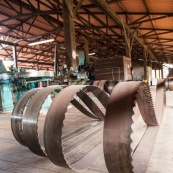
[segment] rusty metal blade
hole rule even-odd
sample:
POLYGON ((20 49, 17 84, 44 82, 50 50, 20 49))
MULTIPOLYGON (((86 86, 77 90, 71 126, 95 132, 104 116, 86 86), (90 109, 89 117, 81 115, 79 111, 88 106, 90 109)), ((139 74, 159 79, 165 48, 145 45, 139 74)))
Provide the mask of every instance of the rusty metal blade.
POLYGON ((11 117, 11 126, 12 132, 16 140, 21 144, 25 146, 26 145, 25 140, 23 133, 23 127, 22 129, 23 125, 22 124, 24 111, 29 101, 33 96, 34 95, 39 91, 39 88, 37 88, 32 90, 31 90, 23 95, 20 99, 16 104, 13 110, 11 117))
MULTIPOLYGON (((55 164, 61 166, 70 168, 75 170, 79 170, 81 166, 82 168, 85 167, 85 162, 81 162, 81 159, 84 160, 85 156, 81 157, 81 155, 79 158, 75 156, 75 157, 68 156, 68 154, 72 152, 73 150, 74 154, 78 151, 76 150, 80 145, 81 142, 81 144, 85 144, 86 141, 86 148, 94 150, 98 150, 97 147, 94 147, 88 143, 88 146, 87 143, 88 139, 89 141, 89 137, 87 138, 82 139, 79 144, 77 143, 71 148, 68 149, 64 151, 63 147, 62 146, 62 131, 63 123, 67 109, 67 107, 70 102, 73 98, 75 94, 81 93, 81 99, 84 93, 79 91, 81 90, 91 92, 92 89, 85 86, 69 86, 60 92, 56 97, 52 103, 47 115, 45 123, 45 130, 44 132, 45 136, 44 140, 46 152, 48 156, 49 159, 55 164), (75 159, 77 161, 70 161, 71 158, 75 159), (78 163, 79 162, 81 163, 80 167, 78 163), (68 92, 68 97, 66 96, 67 94, 68 92), (59 100, 63 100, 63 102, 61 101, 59 100)), ((91 138, 90 140, 97 146, 97 143, 101 143, 100 138, 91 138)), ((96 132, 91 135, 97 136, 96 132)), ((96 156, 95 154, 94 159, 96 159, 97 155, 96 156)), ((97 87, 91 86, 95 88, 97 87)), ((85 155, 87 156, 87 152, 85 155)), ((96 89, 100 90, 99 88, 96 89)), ((92 163, 91 161, 90 164, 92 163)))
POLYGON ((154 109, 149 86, 143 82, 124 82, 100 81, 95 82, 94 85, 99 86, 69 86, 61 90, 59 86, 50 87, 42 89, 37 93, 37 90, 28 92, 30 93, 24 96, 14 109, 12 117, 12 130, 14 135, 19 142, 24 145, 26 144, 34 153, 43 156, 47 156, 56 165, 69 168, 75 170, 80 171, 89 167, 104 151, 104 156, 107 168, 110 173, 131 173, 136 172, 145 173, 157 134, 162 118, 164 112, 165 102, 165 88, 166 86, 169 90, 173 84, 172 80, 167 80, 167 83, 163 80, 158 81, 155 107, 156 113, 154 109), (62 131, 66 112, 70 103, 71 103, 81 112, 92 119, 91 123, 87 124, 88 120, 84 125, 80 124, 78 129, 72 130, 69 134, 62 135, 62 131), (132 126, 133 122, 132 117, 134 115, 133 108, 135 107, 136 103, 142 117, 147 126, 146 130, 133 152, 131 146, 132 141, 131 137, 132 131, 132 126), (47 113, 44 128, 44 146, 41 148, 39 135, 37 131, 38 127, 38 118, 41 107, 45 99, 55 88, 58 89, 58 94, 54 99, 47 113), (71 139, 81 135, 86 132, 87 135, 72 143, 69 143, 71 139), (103 90, 109 89, 109 84, 113 84, 111 91, 107 95, 103 90), (84 107, 74 96, 78 96, 88 108, 84 107), (23 122, 19 119, 15 118, 15 114, 19 117, 23 117, 23 122), (104 114, 101 110, 106 109, 106 114, 104 114), (97 118, 104 121, 105 122, 97 121, 97 118), (26 112, 23 111, 27 104, 26 112), (101 125, 104 124, 104 129, 101 125), (101 147, 103 141, 103 148, 101 147))
POLYGON ((133 168, 131 154, 131 148, 130 146, 132 141, 131 138, 132 129, 131 128, 132 122, 133 108, 137 96, 137 102, 143 118, 148 125, 157 125, 157 121, 154 112, 154 110, 150 103, 151 101, 149 96, 150 92, 147 88, 147 85, 141 82, 121 82, 116 85, 112 92, 108 105, 106 112, 105 122, 104 127, 104 152, 106 164, 109 172, 114 173, 114 172, 125 173, 133 173, 133 168))

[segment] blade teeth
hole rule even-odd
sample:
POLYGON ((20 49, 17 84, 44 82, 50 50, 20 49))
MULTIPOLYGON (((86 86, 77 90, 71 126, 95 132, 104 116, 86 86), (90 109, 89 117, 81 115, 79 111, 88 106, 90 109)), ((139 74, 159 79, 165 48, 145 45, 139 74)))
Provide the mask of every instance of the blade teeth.
MULTIPOLYGON (((155 111, 152 97, 151 92, 148 86, 149 85, 143 84, 141 85, 140 85, 135 95, 134 104, 135 107, 136 100, 141 96, 139 94, 140 90, 142 91, 145 97, 144 99, 145 99, 148 105, 149 111, 150 112, 149 116, 153 117, 153 119, 156 119, 155 111)), ((133 160, 132 156, 133 150, 131 146, 130 147, 130 157, 129 161, 130 161, 129 165, 130 163, 129 168, 131 173, 133 173, 133 170, 134 168, 132 164, 133 160)), ((132 138, 133 130, 133 126, 134 122, 133 118, 134 114, 133 115, 131 119, 131 133, 129 143, 130 141, 130 146, 133 142, 132 138)), ((134 106, 133 109, 134 110, 134 106)), ((134 113, 134 111, 132 112, 134 113)))
POLYGON ((149 111, 149 116, 153 118, 153 121, 156 121, 155 108, 154 109, 153 99, 152 98, 150 89, 148 85, 144 84, 142 84, 139 88, 137 92, 138 93, 139 93, 141 89, 144 94, 145 98, 145 99, 148 105, 149 110, 148 113, 149 111))

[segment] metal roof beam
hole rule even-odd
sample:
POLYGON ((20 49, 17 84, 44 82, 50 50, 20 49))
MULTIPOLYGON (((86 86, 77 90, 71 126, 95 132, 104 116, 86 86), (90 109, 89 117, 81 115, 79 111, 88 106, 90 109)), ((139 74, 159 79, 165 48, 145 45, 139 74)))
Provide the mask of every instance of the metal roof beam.
MULTIPOLYGON (((143 30, 151 30, 155 31, 153 30, 164 31, 168 31, 173 32, 173 29, 163 28, 145 28, 141 27, 138 29, 143 30)), ((135 27, 131 27, 131 29, 135 29, 135 27)))
MULTIPOLYGON (((167 15, 169 17, 173 16, 173 12, 149 12, 151 13, 147 12, 129 12, 125 11, 123 12, 115 12, 119 15, 147 15, 145 16, 150 15, 160 15, 158 16, 163 15, 167 15)), ((92 11, 89 13, 94 14, 104 14, 104 12, 99 11, 101 12, 96 12, 92 11)), ((85 12, 78 12, 78 14, 88 14, 85 12)))
MULTIPOLYGON (((173 39, 169 38, 159 38, 160 40, 164 40, 173 41, 173 39)), ((158 38, 154 37, 147 37, 147 39, 154 39, 158 40, 158 38)), ((147 43, 146 42, 146 44, 147 44, 147 43)))
POLYGON ((17 46, 19 44, 15 43, 2 40, 0 40, 0 44, 4 44, 13 46, 17 46))
POLYGON ((73 13, 74 17, 77 13, 77 12, 82 5, 82 2, 85 0, 80 0, 73 11, 73 13))
MULTIPOLYGON (((160 43, 160 46, 165 58, 166 58, 165 53, 164 55, 164 50, 161 44, 160 40, 158 36, 159 35, 161 34, 158 34, 156 30, 154 30, 154 31, 159 43, 160 43)), ((144 5, 148 13, 150 13, 150 11, 146 0, 143 0, 144 5)), ((154 29, 155 27, 154 23, 152 19, 153 19, 151 15, 149 15, 150 21, 154 29)), ((150 35, 152 35, 151 33, 150 35)))
MULTIPOLYGON (((31 11, 31 6, 28 4, 22 1, 10 0, 12 2, 19 5, 21 4, 22 8, 24 8, 30 11, 31 11)), ((53 22, 61 25, 62 23, 62 22, 49 15, 47 15, 47 20, 49 20, 53 22)), ((33 13, 37 13, 37 9, 32 9, 33 11, 32 10, 33 13)))
MULTIPOLYGON (((157 33, 148 35, 148 34, 144 36, 144 35, 140 37, 147 37, 145 38, 152 36, 156 36, 165 34, 172 33, 169 31, 165 31, 167 32, 157 33)), ((154 29, 154 31, 155 31, 155 30, 154 29)), ((172 32, 173 32, 173 31, 172 30, 172 32)))
POLYGON ((167 18, 168 16, 169 15, 165 15, 163 16, 155 17, 153 18, 140 21, 136 22, 133 22, 128 25, 131 25, 138 24, 152 21, 157 20, 164 19, 162 18, 167 18))
POLYGON ((36 62, 38 61, 33 61, 23 60, 19 60, 16 62, 29 63, 37 64, 37 63, 42 65, 46 65, 53 66, 53 63, 49 63, 39 62, 40 61, 36 62))
MULTIPOLYGON (((107 39, 105 40, 112 39, 110 36, 110 35, 107 34, 98 28, 96 28, 98 27, 94 28, 95 26, 92 25, 93 29, 97 29, 95 30, 99 32, 99 35, 98 35, 100 40, 103 41, 102 39, 107 39), (100 38, 103 34, 105 35, 104 38, 100 38)), ((79 30, 77 31, 79 32, 87 38, 90 37, 91 39, 96 40, 96 38, 91 38, 90 34, 87 34, 87 35, 83 33, 79 30)), ((81 16, 77 14, 77 17, 82 19, 83 21, 87 23, 87 20, 85 19, 81 16)), ((116 39, 116 44, 118 44, 117 40, 116 39)), ((114 34, 116 34, 115 32, 114 34)), ((119 44, 118 46, 120 46, 119 44)))
MULTIPOLYGON (((127 30, 131 33, 133 33, 133 29, 132 31, 129 26, 123 22, 121 18, 113 11, 112 10, 106 2, 105 0, 92 0, 93 4, 94 3, 104 11, 104 13, 105 13, 109 16, 117 23, 121 26, 124 25, 125 29, 127 30)), ((156 58, 150 50, 149 50, 148 49, 140 39, 136 36, 136 33, 134 36, 135 41, 145 48, 147 50, 148 50, 148 51, 152 57, 156 59, 156 58)))
MULTIPOLYGON (((22 18, 25 17, 29 18, 27 17, 31 18, 32 16, 41 15, 55 14, 59 13, 59 12, 59 11, 51 10, 47 10, 49 11, 44 11, 38 12, 40 11, 36 11, 32 13, 17 14, 16 16, 9 17, 6 19, 0 21, 0 23, 6 22, 10 20, 20 19, 22 16, 22 18)), ((60 13, 62 13, 62 12, 61 10, 60 13)))

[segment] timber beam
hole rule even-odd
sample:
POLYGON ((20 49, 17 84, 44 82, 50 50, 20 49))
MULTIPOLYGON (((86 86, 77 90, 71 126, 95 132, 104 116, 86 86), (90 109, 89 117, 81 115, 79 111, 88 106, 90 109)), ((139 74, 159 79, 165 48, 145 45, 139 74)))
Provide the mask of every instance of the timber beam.
POLYGON ((74 25, 73 4, 73 0, 63 0, 63 14, 64 30, 65 46, 67 65, 69 71, 72 66, 73 70, 76 70, 77 66, 76 48, 75 41, 75 30, 74 25))

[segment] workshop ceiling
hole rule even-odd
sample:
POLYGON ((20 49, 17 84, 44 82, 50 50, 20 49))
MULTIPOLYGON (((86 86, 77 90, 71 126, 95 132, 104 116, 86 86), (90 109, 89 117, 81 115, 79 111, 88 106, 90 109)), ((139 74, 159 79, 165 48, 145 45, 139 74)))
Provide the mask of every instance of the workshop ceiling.
MULTIPOLYGON (((129 27, 131 35, 134 33, 135 37, 138 37, 140 41, 154 56, 149 58, 154 61, 156 57, 158 62, 164 62, 173 63, 173 4, 172 0, 91 0, 73 0, 74 6, 73 17, 74 15, 75 26, 76 42, 77 50, 84 50, 84 43, 86 38, 89 42, 89 52, 94 52, 96 53, 93 58, 109 58, 119 54, 126 55, 126 44, 125 39, 126 35, 124 31, 128 29, 112 17, 105 7, 109 7, 109 11, 113 11, 117 18, 129 27)), ((64 38, 62 4, 62 0, 0 0, 0 59, 5 60, 13 60, 12 44, 16 44, 18 63, 18 67, 25 67, 29 69, 35 69, 37 64, 40 69, 47 69, 52 70, 53 68, 55 45, 58 45, 60 55, 59 64, 65 63, 64 38), (54 42, 47 43, 33 46, 28 46, 29 43, 41 40, 44 40, 54 38, 54 42), (8 42, 13 43, 10 45, 4 44, 8 42)), ((134 40, 132 50, 132 61, 140 61, 143 56, 143 47, 136 38, 134 40)))

